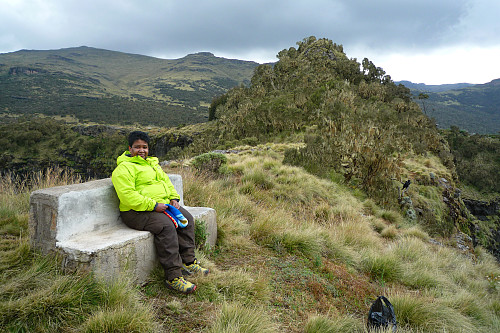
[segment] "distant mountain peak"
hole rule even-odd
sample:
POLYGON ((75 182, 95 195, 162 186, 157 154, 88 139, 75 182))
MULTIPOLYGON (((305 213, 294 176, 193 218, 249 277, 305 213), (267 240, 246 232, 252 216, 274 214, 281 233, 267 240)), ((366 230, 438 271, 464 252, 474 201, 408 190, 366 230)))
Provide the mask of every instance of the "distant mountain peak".
POLYGON ((215 57, 215 55, 213 53, 205 51, 200 52, 194 53, 194 55, 205 56, 211 57, 215 57))

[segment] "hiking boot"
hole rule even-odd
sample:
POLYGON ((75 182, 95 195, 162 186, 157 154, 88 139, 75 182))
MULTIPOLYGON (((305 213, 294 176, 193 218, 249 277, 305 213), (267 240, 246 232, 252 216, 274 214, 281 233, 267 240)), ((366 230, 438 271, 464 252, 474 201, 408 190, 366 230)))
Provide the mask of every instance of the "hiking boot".
POLYGON ((183 263, 182 273, 187 276, 196 274, 200 273, 204 275, 208 275, 209 271, 210 270, 199 265, 197 259, 195 259, 193 263, 189 265, 187 265, 183 263))
POLYGON ((194 292, 196 289, 196 285, 190 282, 185 280, 184 277, 181 276, 170 281, 166 280, 166 286, 170 289, 183 293, 188 294, 194 292))

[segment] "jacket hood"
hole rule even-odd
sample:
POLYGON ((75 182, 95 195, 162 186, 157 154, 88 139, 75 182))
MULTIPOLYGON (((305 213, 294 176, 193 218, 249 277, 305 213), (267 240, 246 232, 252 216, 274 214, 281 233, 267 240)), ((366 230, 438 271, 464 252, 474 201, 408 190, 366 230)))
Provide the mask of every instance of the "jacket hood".
POLYGON ((159 158, 155 157, 148 156, 146 160, 139 156, 135 156, 133 157, 131 156, 129 151, 127 149, 124 153, 117 158, 117 165, 119 165, 124 162, 128 162, 140 164, 148 164, 153 165, 158 164, 158 159, 159 158))

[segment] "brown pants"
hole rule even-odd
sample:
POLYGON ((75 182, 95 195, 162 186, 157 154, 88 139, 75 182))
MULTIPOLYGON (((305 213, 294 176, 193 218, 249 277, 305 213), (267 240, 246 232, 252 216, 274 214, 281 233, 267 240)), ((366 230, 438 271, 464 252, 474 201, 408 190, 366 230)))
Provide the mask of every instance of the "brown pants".
POLYGON ((186 209, 180 207, 180 211, 188 220, 188 225, 184 228, 175 228, 174 224, 164 213, 135 211, 120 212, 122 220, 127 226, 133 229, 148 231, 154 234, 154 242, 160 262, 165 272, 165 279, 170 280, 182 276, 181 270, 182 268, 182 263, 192 263, 195 259, 194 218, 186 209))

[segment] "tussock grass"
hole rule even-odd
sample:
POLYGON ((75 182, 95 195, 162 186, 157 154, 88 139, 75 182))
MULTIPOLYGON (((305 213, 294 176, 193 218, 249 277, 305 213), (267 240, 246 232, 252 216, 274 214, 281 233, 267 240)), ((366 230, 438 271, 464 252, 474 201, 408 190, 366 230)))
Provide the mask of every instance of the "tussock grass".
POLYGON ((286 213, 277 211, 272 213, 253 223, 250 228, 252 237, 259 243, 279 251, 284 250, 292 254, 300 253, 310 258, 320 256, 325 249, 323 238, 318 237, 320 230, 311 226, 301 224, 293 221, 293 217, 286 213))
POLYGON ((86 333, 102 333, 106 332, 113 333, 144 332, 158 332, 160 328, 158 324, 155 321, 152 311, 142 311, 138 312, 137 309, 129 308, 117 308, 115 309, 107 309, 101 310, 96 313, 91 315, 78 329, 79 332, 86 333))
POLYGON ((405 168, 411 173, 419 175, 423 175, 428 176, 430 172, 435 173, 436 177, 443 178, 447 179, 449 181, 453 179, 450 170, 444 167, 439 157, 435 156, 431 154, 426 154, 426 156, 418 155, 405 159, 404 162, 405 168))
POLYGON ((251 235, 253 239, 269 246, 272 246, 274 240, 279 234, 283 233, 287 225, 292 217, 285 211, 277 210, 270 212, 256 220, 251 223, 250 229, 251 235))
POLYGON ((392 239, 396 238, 397 237, 399 233, 397 228, 393 225, 391 225, 386 227, 380 232, 380 235, 385 238, 392 239))
POLYGON ((364 213, 371 215, 376 215, 380 209, 372 199, 368 199, 363 202, 363 209, 364 213))
POLYGON ((333 233, 330 231, 325 231, 321 236, 323 237, 325 246, 325 256, 334 260, 337 260, 344 263, 353 264, 359 260, 359 253, 357 252, 351 247, 345 244, 342 240, 338 238, 338 235, 333 233))
POLYGON ((475 321, 476 326, 487 326, 494 319, 493 316, 494 316, 492 312, 488 310, 488 300, 483 297, 479 295, 474 295, 468 291, 462 289, 460 292, 454 295, 450 296, 450 298, 445 299, 440 303, 458 311, 463 315, 467 317, 471 318, 475 321))
POLYGON ((423 298, 413 295, 392 295, 390 298, 395 310, 397 320, 402 327, 410 327, 418 329, 425 332, 436 332, 440 331, 453 332, 487 332, 474 325, 472 319, 462 314, 457 310, 449 307, 429 298, 423 298))
POLYGON ((403 274, 403 269, 401 263, 398 258, 390 253, 366 253, 361 260, 360 265, 360 269, 364 272, 370 275, 372 279, 377 280, 382 283, 396 281, 400 280, 403 274))
POLYGON ((98 287, 88 277, 77 278, 69 275, 67 276, 58 276, 45 280, 43 284, 36 283, 36 286, 28 292, 23 292, 14 299, 10 299, 0 303, 0 308, 3 320, 2 324, 11 327, 26 328, 29 332, 29 327, 42 327, 47 322, 62 323, 66 321, 77 320, 77 315, 79 311, 89 311, 98 303, 99 299, 98 287))
POLYGON ((281 238, 278 241, 280 246, 281 245, 288 251, 292 254, 301 253, 309 258, 315 258, 321 256, 324 248, 324 244, 323 240, 319 235, 319 230, 308 227, 304 228, 300 228, 289 230, 283 233, 281 238))
POLYGON ((214 271, 207 276, 191 279, 199 285, 194 297, 200 301, 205 301, 218 303, 222 303, 224 300, 229 299, 248 305, 253 304, 265 303, 270 297, 270 291, 268 287, 268 279, 262 275, 255 275, 241 268, 225 272, 219 271, 214 271))
POLYGON ((398 225, 402 223, 403 221, 401 214, 392 210, 388 210, 382 209, 383 210, 379 210, 376 214, 376 216, 385 220, 391 223, 398 225))
POLYGON ((278 332, 278 331, 274 324, 264 309, 253 307, 249 307, 236 303, 224 303, 217 315, 212 326, 209 331, 212 333, 267 333, 278 332))
POLYGON ((357 250, 368 249, 380 249, 382 245, 377 235, 370 226, 369 222, 358 217, 354 219, 344 220, 344 222, 337 224, 332 231, 334 239, 348 246, 357 250))
POLYGON ((397 241, 392 248, 392 252, 399 257, 401 261, 406 262, 416 262, 420 259, 424 258, 428 258, 432 256, 432 252, 430 250, 427 246, 425 242, 418 238, 412 237, 407 237, 396 240, 397 241))
POLYGON ((412 226, 412 227, 402 230, 402 235, 407 236, 415 237, 423 240, 427 240, 429 239, 429 235, 418 226, 412 226))
POLYGON ((382 231, 383 230, 388 227, 387 223, 381 219, 379 218, 374 217, 370 217, 369 220, 372 227, 376 232, 381 233, 382 231))
POLYGON ((314 316, 309 319, 306 324, 305 329, 305 333, 325 333, 348 332, 362 332, 366 331, 362 322, 357 318, 351 317, 353 316, 345 316, 328 317, 320 316, 314 316))

